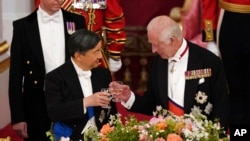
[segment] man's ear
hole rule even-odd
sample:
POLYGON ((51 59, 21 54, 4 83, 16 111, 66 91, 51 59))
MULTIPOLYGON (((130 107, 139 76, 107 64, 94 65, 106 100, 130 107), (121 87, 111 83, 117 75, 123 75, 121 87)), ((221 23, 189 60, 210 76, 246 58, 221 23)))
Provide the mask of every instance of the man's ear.
POLYGON ((175 37, 171 36, 169 39, 171 43, 175 41, 177 39, 175 37))
POLYGON ((74 55, 73 55, 76 60, 79 60, 81 56, 82 55, 78 52, 75 52, 74 55))

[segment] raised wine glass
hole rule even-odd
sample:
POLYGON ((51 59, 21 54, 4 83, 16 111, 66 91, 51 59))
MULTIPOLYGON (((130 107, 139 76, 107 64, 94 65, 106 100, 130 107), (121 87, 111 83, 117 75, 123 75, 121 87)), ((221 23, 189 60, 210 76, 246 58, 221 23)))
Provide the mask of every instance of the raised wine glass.
MULTIPOLYGON (((113 96, 112 101, 115 102, 120 102, 120 99, 115 97, 114 95, 119 95, 121 93, 122 89, 119 85, 115 85, 117 86, 112 86, 110 89, 110 91, 113 96)), ((123 85, 123 82, 121 81, 114 81, 114 82, 119 84, 122 85, 123 85)))
MULTIPOLYGON (((106 92, 110 94, 108 97, 108 98, 112 99, 112 95, 110 93, 109 88, 103 88, 102 87, 101 92, 106 92)), ((107 106, 102 106, 102 108, 109 108, 107 109, 111 108, 110 104, 107 106)))

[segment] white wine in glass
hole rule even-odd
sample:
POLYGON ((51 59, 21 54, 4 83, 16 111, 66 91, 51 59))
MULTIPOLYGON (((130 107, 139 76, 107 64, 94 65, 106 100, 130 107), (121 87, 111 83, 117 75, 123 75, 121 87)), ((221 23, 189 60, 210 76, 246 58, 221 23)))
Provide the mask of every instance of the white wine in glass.
MULTIPOLYGON (((108 97, 108 98, 112 99, 112 95, 110 93, 109 88, 103 88, 102 87, 101 92, 106 92, 110 94, 108 97)), ((107 109, 111 108, 110 104, 107 106, 102 106, 102 108, 107 108, 107 109)))

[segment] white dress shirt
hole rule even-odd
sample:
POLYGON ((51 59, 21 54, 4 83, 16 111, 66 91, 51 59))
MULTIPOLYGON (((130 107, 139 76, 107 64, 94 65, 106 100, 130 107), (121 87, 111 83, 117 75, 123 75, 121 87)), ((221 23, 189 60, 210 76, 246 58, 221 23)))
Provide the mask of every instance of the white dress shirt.
POLYGON ((184 107, 184 100, 185 82, 185 72, 187 69, 188 55, 189 49, 188 51, 187 43, 185 39, 183 39, 183 42, 181 46, 176 53, 175 56, 168 59, 168 97, 177 104, 182 107, 184 107), (183 54, 182 56, 180 55, 183 54), (171 70, 172 69, 174 70, 171 70))
MULTIPOLYGON (((90 76, 91 76, 91 71, 89 70, 90 71, 85 71, 86 73, 90 73, 90 75, 89 76, 85 77, 84 75, 81 75, 84 71, 74 63, 73 59, 71 57, 71 60, 76 71, 78 75, 79 81, 80 81, 81 87, 83 94, 84 97, 87 97, 93 94, 92 85, 90 76)), ((88 112, 87 111, 85 106, 84 109, 84 113, 88 112)))
MULTIPOLYGON (((91 79, 91 70, 87 71, 84 71, 74 63, 73 59, 71 57, 71 60, 76 71, 77 72, 81 87, 84 97, 87 97, 93 94, 91 79)), ((93 117, 89 119, 82 131, 82 135, 88 128, 92 126, 96 126, 95 120, 95 116, 93 116, 93 117)), ((84 114, 86 114, 87 110, 85 106, 84 107, 84 114)))
POLYGON ((65 62, 65 48, 64 25, 62 11, 60 10, 52 15, 48 15, 39 5, 39 9, 37 10, 37 14, 39 29, 40 36, 45 64, 46 72, 47 73, 59 66, 65 62))
MULTIPOLYGON (((184 100, 185 82, 185 72, 187 69, 188 59, 189 51, 187 46, 187 42, 184 38, 181 46, 176 53, 175 56, 168 59, 168 83, 168 97, 177 104, 182 107, 184 107, 184 100), (173 69, 173 72, 171 72, 171 69, 173 69), (184 55, 183 53, 184 51, 184 55)), ((133 92, 131 92, 131 95, 129 99, 126 103, 122 101, 121 103, 125 108, 130 109, 132 106, 135 100, 135 96, 133 92)))

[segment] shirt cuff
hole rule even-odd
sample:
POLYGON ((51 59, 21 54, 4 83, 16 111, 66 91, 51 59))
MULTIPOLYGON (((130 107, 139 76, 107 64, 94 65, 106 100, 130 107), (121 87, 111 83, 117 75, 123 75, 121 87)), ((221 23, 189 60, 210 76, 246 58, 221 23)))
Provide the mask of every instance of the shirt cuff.
POLYGON ((126 103, 123 101, 121 101, 121 103, 125 108, 130 109, 134 103, 135 101, 135 95, 131 90, 131 94, 130 97, 126 103))
POLYGON ((84 103, 83 104, 83 111, 85 115, 87 113, 87 109, 84 103))

